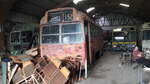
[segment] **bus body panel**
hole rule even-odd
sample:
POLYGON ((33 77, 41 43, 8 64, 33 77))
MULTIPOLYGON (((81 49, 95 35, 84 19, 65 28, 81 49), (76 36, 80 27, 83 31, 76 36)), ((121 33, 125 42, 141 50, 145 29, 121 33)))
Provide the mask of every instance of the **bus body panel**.
POLYGON ((41 56, 46 56, 50 59, 56 58, 63 59, 67 57, 81 57, 84 61, 85 59, 85 47, 83 43, 78 43, 80 44, 56 44, 52 45, 46 44, 42 44, 40 47, 41 52, 41 56))
POLYGON ((104 42, 101 28, 100 27, 95 25, 94 23, 88 22, 88 29, 85 29, 86 27, 83 29, 87 30, 85 32, 85 36, 86 40, 85 38, 86 46, 86 48, 89 48, 85 50, 87 50, 87 59, 90 67, 91 66, 92 66, 96 60, 100 55, 102 55, 103 52, 104 42))

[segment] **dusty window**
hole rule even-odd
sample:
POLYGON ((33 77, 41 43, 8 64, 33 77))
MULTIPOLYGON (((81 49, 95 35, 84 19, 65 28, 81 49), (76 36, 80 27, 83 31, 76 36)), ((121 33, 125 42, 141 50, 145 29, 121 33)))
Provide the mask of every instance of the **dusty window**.
POLYGON ((66 24, 68 25, 63 25, 62 27, 62 31, 63 35, 62 36, 62 43, 80 43, 82 40, 81 27, 81 25, 79 24, 66 24))
POLYGON ((11 43, 19 43, 20 41, 20 32, 12 32, 11 35, 11 43))
POLYGON ((32 31, 22 31, 21 34, 21 42, 23 43, 27 43, 31 42, 32 38, 32 31))
POLYGON ((51 43, 49 44, 59 43, 59 25, 50 25, 52 26, 47 26, 43 27, 43 28, 42 35, 43 33, 42 38, 42 43, 51 43))

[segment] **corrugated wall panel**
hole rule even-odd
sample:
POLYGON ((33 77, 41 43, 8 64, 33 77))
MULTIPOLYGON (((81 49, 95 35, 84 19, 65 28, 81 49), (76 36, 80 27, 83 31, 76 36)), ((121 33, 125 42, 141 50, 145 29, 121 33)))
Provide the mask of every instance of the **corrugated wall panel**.
POLYGON ((98 24, 103 27, 104 30, 111 30, 111 27, 114 26, 127 26, 140 24, 143 22, 138 20, 137 19, 132 17, 133 18, 124 15, 116 14, 108 14, 110 15, 102 16, 98 19, 96 20, 97 24, 98 24))
POLYGON ((4 24, 0 24, 0 56, 4 54, 5 49, 4 42, 4 31, 3 33, 4 29, 4 24))
POLYGON ((13 22, 26 23, 38 23, 39 21, 40 20, 36 17, 24 14, 15 12, 13 12, 10 14, 9 21, 13 22))

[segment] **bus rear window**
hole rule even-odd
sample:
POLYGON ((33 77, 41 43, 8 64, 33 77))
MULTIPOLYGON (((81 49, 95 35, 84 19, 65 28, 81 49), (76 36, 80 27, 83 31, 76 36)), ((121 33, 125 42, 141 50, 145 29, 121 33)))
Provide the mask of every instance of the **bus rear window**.
POLYGON ((75 24, 65 24, 55 25, 47 26, 43 27, 42 36, 42 43, 55 44, 64 44, 77 43, 81 43, 82 41, 82 35, 81 28, 81 24, 77 23, 78 24, 73 23, 75 24))
POLYGON ((81 27, 80 26, 82 25, 78 24, 66 24, 68 25, 63 25, 62 28, 62 33, 70 33, 81 32, 81 27))
POLYGON ((50 35, 46 36, 43 36, 42 39, 42 43, 51 43, 49 44, 59 43, 59 35, 50 35))
POLYGON ((47 26, 43 27, 43 32, 41 33, 46 34, 55 34, 59 33, 59 25, 50 25, 52 26, 47 26))
POLYGON ((62 38, 62 43, 66 44, 69 43, 80 43, 82 40, 82 35, 80 34, 70 34, 66 35, 63 35, 62 38))
POLYGON ((71 43, 80 43, 82 40, 81 28, 81 24, 64 24, 66 25, 62 25, 62 35, 63 33, 62 38, 62 43, 66 43, 64 44, 71 43))

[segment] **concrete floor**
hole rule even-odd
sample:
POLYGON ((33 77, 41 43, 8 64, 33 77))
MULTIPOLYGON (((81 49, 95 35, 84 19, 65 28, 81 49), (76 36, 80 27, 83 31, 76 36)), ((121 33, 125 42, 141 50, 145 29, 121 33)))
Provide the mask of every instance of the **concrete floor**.
MULTIPOLYGON (((97 62, 95 66, 90 70, 89 69, 89 74, 88 79, 81 81, 77 83, 74 84, 138 84, 138 69, 133 69, 133 67, 132 66, 127 64, 127 65, 120 66, 122 65, 120 65, 119 56, 120 54, 118 53, 106 52, 103 57, 100 58, 97 62)), ((2 83, 1 79, 1 75, 0 78, 0 84, 2 83)), ((0 71, 1 73, 1 69, 0 71)), ((146 74, 148 74, 147 72, 146 74)), ((150 78, 149 76, 148 78, 150 78)), ((149 75, 150 77, 150 74, 149 75)))
POLYGON ((119 58, 120 54, 118 53, 106 52, 103 57, 100 58, 97 62, 97 63, 93 69, 89 71, 89 75, 88 79, 81 81, 77 83, 74 84, 138 84, 138 70, 140 69, 133 69, 133 65, 131 66, 130 64, 122 65, 120 63, 119 58))
POLYGON ((0 70, 0 84, 2 84, 2 78, 1 67, 0 70))

